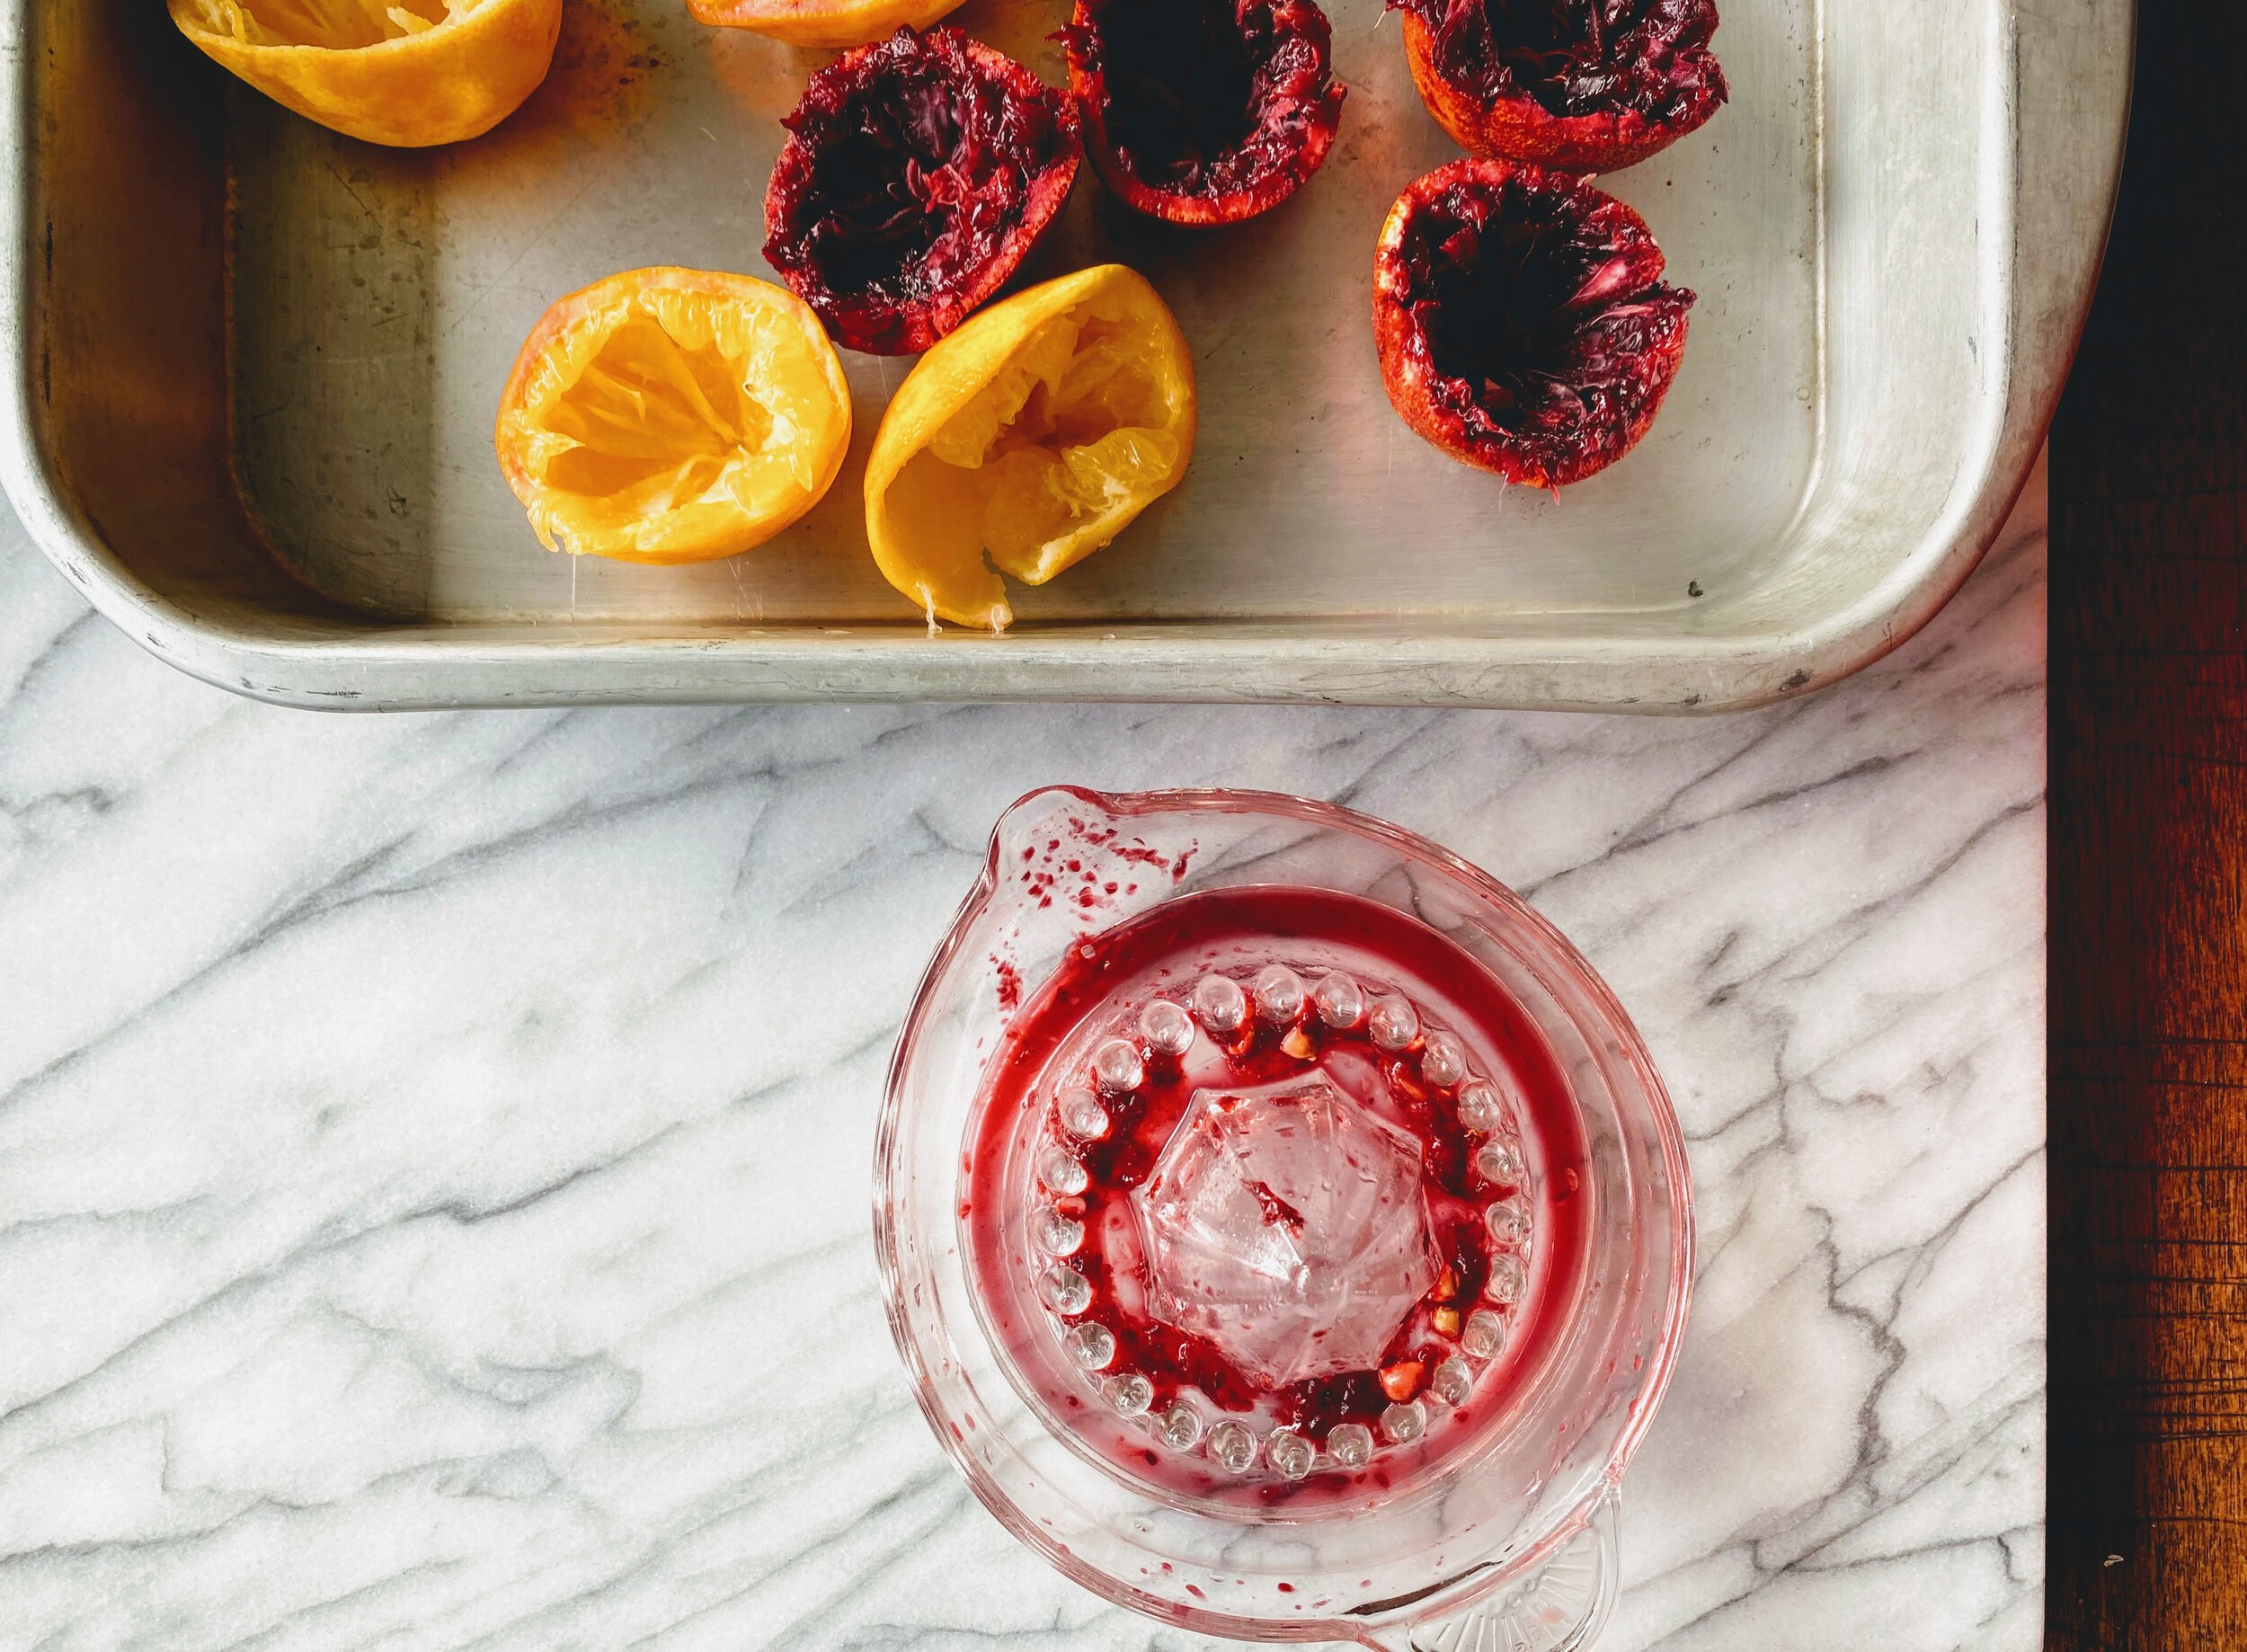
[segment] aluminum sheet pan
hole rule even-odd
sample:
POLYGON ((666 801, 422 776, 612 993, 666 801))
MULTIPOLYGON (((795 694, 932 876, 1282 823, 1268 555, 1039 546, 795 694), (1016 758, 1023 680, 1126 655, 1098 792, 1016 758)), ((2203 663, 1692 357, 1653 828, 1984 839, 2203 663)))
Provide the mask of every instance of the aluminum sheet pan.
MULTIPOLYGON (((1088 173, 1034 274, 1115 257, 1143 270, 1171 302, 1195 351, 1203 425, 1190 478, 1110 548, 1018 600, 1009 635, 930 634, 865 554, 858 475, 883 404, 909 364, 846 353, 857 429, 852 457, 823 505, 770 546, 715 564, 664 570, 545 554, 529 533, 490 451, 495 399, 520 339, 551 298, 618 269, 659 262, 762 273, 760 198, 786 111, 822 55, 693 22, 676 0, 571 0, 548 84, 491 136, 440 152, 387 152, 328 133, 279 109, 200 58, 149 0, 0 0, 0 87, 16 126, 0 315, 17 369, 8 386, 6 489, 39 543, 106 615, 186 671, 262 698, 336 707, 803 698, 1176 698, 1701 709, 1754 704, 1842 677, 1909 635, 1972 568, 2032 460, 2087 304, 2120 162, 2133 22, 2128 0, 1729 0, 1717 40, 1734 99, 1703 130, 1604 184, 1644 213, 1698 304, 1682 370, 1657 423, 1632 456, 1556 499, 1459 466, 1411 435, 1384 399, 1368 322, 1372 241, 1401 185, 1455 154, 1412 93, 1394 20, 1373 0, 1330 5, 1348 102, 1329 164, 1282 209, 1228 231, 1177 232, 1125 214, 1088 173)), ((1058 0, 971 0, 953 19, 1058 81, 1058 0)))

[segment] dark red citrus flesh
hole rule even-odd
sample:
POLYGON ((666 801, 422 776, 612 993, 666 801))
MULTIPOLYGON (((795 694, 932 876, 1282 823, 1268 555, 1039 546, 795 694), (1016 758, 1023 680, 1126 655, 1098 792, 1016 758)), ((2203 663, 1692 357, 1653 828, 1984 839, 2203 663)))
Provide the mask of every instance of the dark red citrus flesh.
POLYGON ((1332 144, 1346 89, 1332 79, 1330 26, 1313 0, 1078 0, 1072 22, 1061 33, 1069 56, 1071 86, 1089 153, 1111 191, 1134 209, 1173 222, 1204 225, 1236 221, 1269 209, 1293 192, 1322 163, 1332 144))
POLYGON ((1376 253, 1375 330, 1390 399, 1417 431, 1460 457, 1517 482, 1555 487, 1583 479, 1622 457, 1650 425, 1681 358, 1693 293, 1663 283, 1664 256, 1641 218, 1576 175, 1499 161, 1463 159, 1418 180, 1398 202, 1376 253))
POLYGON ((1727 83, 1710 45, 1719 20, 1714 0, 1389 0, 1419 26, 1407 30, 1417 79, 1440 122, 1474 152, 1591 172, 1612 169, 1643 158, 1704 123, 1727 98, 1727 83))
POLYGON ((919 35, 905 28, 888 40, 853 50, 811 76, 801 102, 784 121, 790 132, 767 190, 765 256, 789 288, 814 309, 839 344, 875 354, 899 354, 928 349, 1007 282, 1064 203, 1078 165, 1074 116, 1066 101, 1015 61, 946 26, 919 35))

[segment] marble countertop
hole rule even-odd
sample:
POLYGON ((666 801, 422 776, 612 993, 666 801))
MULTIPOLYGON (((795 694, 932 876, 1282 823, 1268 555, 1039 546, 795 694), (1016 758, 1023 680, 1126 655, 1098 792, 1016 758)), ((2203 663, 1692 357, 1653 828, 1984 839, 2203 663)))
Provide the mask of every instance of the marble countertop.
POLYGON ((910 1400, 879 1306, 866 1201, 879 1085, 901 1010, 1004 804, 1036 785, 1252 785, 1342 800, 1435 837, 1521 890, 1575 939, 1621 993, 1672 1085, 1690 1141, 1701 1221, 1698 1297, 1675 1385, 1628 1479, 1616 1648, 2029 1648, 2040 1644, 2044 1422, 2042 477, 1994 554, 1927 632, 1838 689, 1763 712, 1692 722, 1518 714, 1129 707, 632 709, 346 718, 260 707, 174 674, 92 614, 9 523, 0 537, 0 1648, 1177 1648, 1195 1639, 1081 1594, 1019 1548, 967 1497, 910 1400))

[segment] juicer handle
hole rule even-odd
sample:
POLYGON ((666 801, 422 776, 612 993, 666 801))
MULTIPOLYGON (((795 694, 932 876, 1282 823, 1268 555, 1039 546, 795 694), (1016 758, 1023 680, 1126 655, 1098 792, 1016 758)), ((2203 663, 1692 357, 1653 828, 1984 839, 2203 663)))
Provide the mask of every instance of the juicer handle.
POLYGON ((1534 1572, 1465 1606, 1412 1623, 1395 1639, 1383 1636, 1399 1652, 1590 1652, 1605 1628, 1620 1591, 1620 1495, 1611 1488, 1601 1497, 1585 1527, 1534 1572))

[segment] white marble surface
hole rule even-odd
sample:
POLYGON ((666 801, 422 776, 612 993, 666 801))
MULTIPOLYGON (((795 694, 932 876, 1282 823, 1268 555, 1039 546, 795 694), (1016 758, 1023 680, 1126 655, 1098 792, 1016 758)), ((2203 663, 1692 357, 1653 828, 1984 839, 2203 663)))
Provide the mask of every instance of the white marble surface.
POLYGON ((967 1497, 912 1408, 879 1310, 866 1203, 879 1082, 903 1004, 1002 804, 1037 784, 1251 784, 1345 800, 1434 836, 1523 890, 1608 973, 1668 1075, 1692 1143, 1703 1248, 1692 1330, 1671 1397, 1630 1478, 1618 1648, 2030 1648, 2040 1639, 2044 1406, 2041 484, 2002 546, 1927 633, 1839 690, 1763 713, 1693 722, 1462 713, 1143 708, 617 710, 344 719, 253 706, 174 675, 92 615, 9 525, 0 557, 0 1648, 354 1648, 1177 1647, 1191 1639, 1082 1594, 1025 1553, 967 1497))

